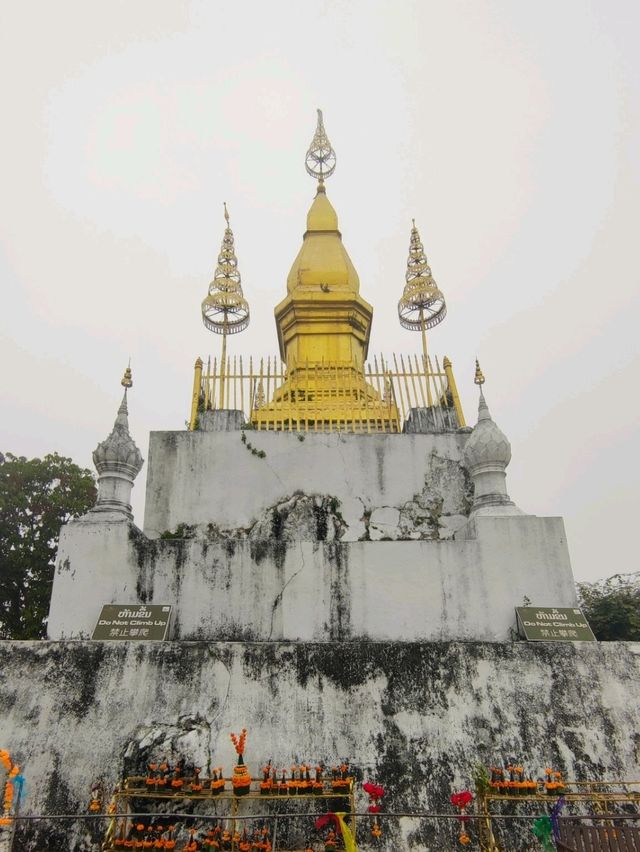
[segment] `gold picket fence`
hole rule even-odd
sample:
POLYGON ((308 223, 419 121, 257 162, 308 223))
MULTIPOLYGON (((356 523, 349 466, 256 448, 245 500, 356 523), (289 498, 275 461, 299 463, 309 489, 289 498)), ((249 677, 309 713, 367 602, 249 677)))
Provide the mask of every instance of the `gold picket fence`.
POLYGON ((322 363, 297 365, 289 371, 282 360, 274 356, 244 359, 240 356, 229 356, 223 366, 217 357, 204 364, 200 358, 196 359, 189 429, 197 430, 200 415, 207 410, 241 410, 254 428, 275 431, 295 431, 400 432, 412 409, 426 410, 434 429, 446 431, 466 425, 450 361, 445 357, 441 364, 438 357, 427 357, 426 366, 421 355, 393 355, 389 358, 381 354, 366 362, 363 374, 351 365, 322 363))

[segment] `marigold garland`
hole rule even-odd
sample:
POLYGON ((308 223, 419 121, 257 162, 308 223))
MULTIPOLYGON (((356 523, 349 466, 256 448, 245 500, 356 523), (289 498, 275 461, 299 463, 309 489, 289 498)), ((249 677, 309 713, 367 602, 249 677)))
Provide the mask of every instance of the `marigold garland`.
POLYGON ((7 779, 4 786, 3 797, 3 811, 0 817, 0 826, 7 826, 12 823, 11 810, 13 804, 15 792, 15 779, 19 776, 20 768, 17 764, 14 764, 8 751, 4 749, 0 749, 0 759, 7 773, 7 779))

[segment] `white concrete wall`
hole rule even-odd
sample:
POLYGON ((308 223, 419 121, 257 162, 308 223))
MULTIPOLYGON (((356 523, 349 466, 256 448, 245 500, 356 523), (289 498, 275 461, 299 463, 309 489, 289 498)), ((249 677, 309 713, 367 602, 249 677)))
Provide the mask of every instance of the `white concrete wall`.
POLYGON ((528 598, 532 605, 571 606, 577 605, 562 519, 530 516, 475 517, 453 541, 367 541, 345 542, 210 540, 201 537, 178 540, 149 540, 130 523, 100 524, 88 519, 65 526, 59 548, 49 623, 50 638, 90 637, 104 603, 170 603, 174 608, 173 638, 323 641, 343 639, 508 641, 514 622, 514 609, 528 598))
POLYGON ((427 514, 431 503, 442 500, 441 537, 450 537, 465 521, 469 513, 470 483, 460 460, 468 434, 365 435, 308 433, 300 441, 296 433, 246 431, 246 439, 256 450, 265 452, 264 459, 253 454, 241 440, 241 432, 151 432, 148 464, 144 532, 154 538, 166 531, 174 531, 179 524, 202 525, 213 523, 221 529, 249 529, 268 508, 291 497, 296 492, 334 497, 340 502, 340 512, 347 525, 341 540, 356 540, 366 535, 363 515, 386 509, 396 510, 395 521, 373 535, 399 537, 397 511, 407 504, 407 513, 427 514))
MULTIPOLYGON (((206 767, 208 759, 229 773, 235 761, 228 732, 248 727, 246 758, 252 776, 270 758, 278 768, 303 761, 349 761, 361 780, 374 780, 386 787, 385 809, 450 812, 450 792, 470 786, 470 773, 477 760, 488 766, 514 758, 537 776, 550 764, 574 779, 631 779, 639 777, 637 734, 640 724, 640 644, 610 643, 409 644, 405 643, 222 643, 0 642, 0 727, 2 744, 23 768, 28 788, 23 813, 86 813, 91 783, 102 777, 108 792, 124 772, 135 774, 152 758, 186 756, 206 767)), ((30 823, 22 828, 14 849, 59 852, 99 850, 76 824, 30 823)), ((386 828, 381 848, 437 852, 457 848, 454 825, 433 834, 433 825, 406 822, 386 828)), ((369 832, 363 831, 362 848, 370 846, 369 832)))

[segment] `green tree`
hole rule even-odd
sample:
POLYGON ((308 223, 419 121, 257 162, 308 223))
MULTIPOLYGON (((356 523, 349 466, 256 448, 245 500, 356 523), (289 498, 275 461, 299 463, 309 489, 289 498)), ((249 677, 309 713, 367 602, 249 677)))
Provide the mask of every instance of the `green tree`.
POLYGON ((96 490, 94 477, 89 470, 80 468, 69 459, 54 453, 42 458, 28 459, 0 453, 0 638, 25 639, 44 637, 53 580, 55 555, 61 526, 70 519, 86 512, 95 502, 96 490))
POLYGON ((619 640, 640 641, 640 572, 629 574, 617 574, 605 580, 593 584, 580 583, 577 588, 582 609, 597 639, 604 641, 612 641, 619 640))

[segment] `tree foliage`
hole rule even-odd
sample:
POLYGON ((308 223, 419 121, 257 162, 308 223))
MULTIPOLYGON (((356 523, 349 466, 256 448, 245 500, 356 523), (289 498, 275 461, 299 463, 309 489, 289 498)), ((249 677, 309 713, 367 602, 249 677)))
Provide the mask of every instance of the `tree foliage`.
POLYGON ((597 639, 604 641, 624 640, 631 641, 640 641, 640 572, 629 574, 617 574, 607 579, 593 584, 585 583, 578 584, 578 591, 582 609, 597 639))
POLYGON ((25 639, 44 637, 53 580, 55 555, 61 526, 72 518, 84 513, 95 503, 96 492, 95 481, 90 471, 79 467, 70 460, 55 453, 42 458, 28 459, 0 453, 0 638, 25 639))

